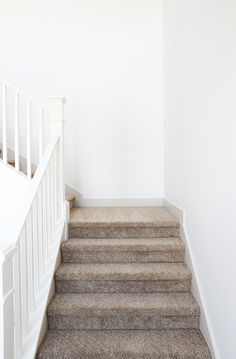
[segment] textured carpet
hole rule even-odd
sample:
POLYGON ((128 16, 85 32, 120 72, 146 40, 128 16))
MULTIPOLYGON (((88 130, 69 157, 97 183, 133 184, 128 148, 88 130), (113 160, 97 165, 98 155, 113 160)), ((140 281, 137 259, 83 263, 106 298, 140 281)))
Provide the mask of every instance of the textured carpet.
POLYGON ((184 263, 185 245, 179 238, 179 222, 161 207, 145 207, 125 208, 72 208, 69 226, 69 240, 61 245, 62 262, 55 274, 56 293, 48 307, 48 331, 38 351, 37 358, 44 359, 210 359, 211 355, 204 339, 199 330, 200 309, 191 292, 191 284, 192 274, 184 263))

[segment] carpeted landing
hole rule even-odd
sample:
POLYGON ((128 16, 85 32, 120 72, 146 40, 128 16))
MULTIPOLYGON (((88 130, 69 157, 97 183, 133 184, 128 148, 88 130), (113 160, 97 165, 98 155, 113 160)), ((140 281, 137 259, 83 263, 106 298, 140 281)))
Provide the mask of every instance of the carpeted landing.
POLYGON ((48 331, 38 351, 37 359, 210 359, 211 355, 199 328, 200 309, 191 292, 191 273, 184 262, 184 244, 179 238, 179 222, 161 207, 140 207, 126 208, 72 208, 69 226, 69 240, 61 246, 62 262, 55 274, 56 293, 48 307, 48 331))

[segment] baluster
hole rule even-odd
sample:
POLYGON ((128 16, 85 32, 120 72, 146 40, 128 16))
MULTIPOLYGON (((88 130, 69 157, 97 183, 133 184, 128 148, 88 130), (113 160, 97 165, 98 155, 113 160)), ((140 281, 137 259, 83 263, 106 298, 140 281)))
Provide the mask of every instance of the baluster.
POLYGON ((29 317, 30 319, 30 314, 33 313, 34 307, 34 288, 33 273, 34 269, 33 262, 33 256, 32 235, 32 231, 33 233, 32 226, 32 209, 31 207, 27 220, 27 225, 26 230, 27 228, 27 236, 26 234, 27 242, 27 267, 28 287, 28 305, 29 317))
POLYGON ((60 150, 60 145, 58 141, 56 148, 57 160, 57 170, 56 168, 57 174, 57 206, 58 222, 60 222, 62 218, 61 216, 61 212, 60 189, 61 184, 59 176, 60 176, 60 172, 58 164, 60 160, 60 155, 61 151, 60 150))
MULTIPOLYGON (((22 329, 22 336, 24 339, 24 335, 27 334, 28 328, 28 298, 27 294, 28 290, 27 287, 28 283, 27 268, 27 254, 26 241, 26 237, 27 229, 25 224, 20 237, 20 273, 21 281, 20 279, 21 287, 21 311, 22 319, 21 317, 22 329)), ((23 343, 24 345, 24 341, 23 339, 23 343)))
POLYGON ((3 162, 6 163, 7 163, 8 158, 7 157, 7 101, 6 94, 7 96, 7 89, 5 85, 3 85, 2 88, 2 112, 3 130, 3 162))
POLYGON ((53 154, 53 186, 54 204, 54 211, 55 221, 55 225, 56 227, 58 222, 58 218, 57 201, 57 167, 56 168, 57 161, 57 144, 53 154))
POLYGON ((45 249, 46 251, 46 265, 48 266, 49 261, 49 257, 50 239, 50 220, 49 201, 49 197, 48 178, 48 167, 45 172, 45 177, 44 175, 45 183, 45 189, 44 193, 45 205, 45 213, 46 217, 45 220, 45 227, 46 237, 45 235, 46 243, 45 249))
POLYGON ((42 204, 42 184, 41 184, 38 190, 38 216, 37 214, 38 222, 38 263, 39 269, 38 267, 39 279, 39 287, 40 289, 41 281, 41 280, 43 276, 43 249, 42 245, 43 231, 42 225, 43 223, 42 204))
POLYGON ((37 196, 36 196, 32 206, 33 224, 33 234, 32 238, 33 252, 33 267, 34 273, 33 271, 34 289, 34 309, 35 309, 37 305, 36 300, 37 302, 37 298, 38 286, 39 278, 38 267, 39 269, 38 262, 38 220, 37 222, 38 216, 38 207, 37 205, 38 201, 37 196))
POLYGON ((47 195, 47 225, 48 241, 48 245, 49 249, 50 249, 52 242, 52 227, 51 222, 52 224, 51 217, 51 196, 50 179, 50 164, 49 164, 46 171, 47 195))
POLYGON ((55 174, 56 180, 56 184, 55 188, 56 192, 56 212, 57 218, 56 216, 57 222, 58 224, 61 219, 60 212, 60 204, 59 191, 59 187, 60 185, 58 175, 59 177, 58 161, 59 163, 59 142, 57 142, 55 150, 56 157, 55 164, 55 169, 56 173, 55 174))
POLYGON ((39 161, 41 161, 43 154, 43 108, 40 108, 39 113, 39 161))
POLYGON ((44 274, 45 274, 47 266, 47 218, 46 207, 47 209, 46 202, 47 199, 46 194, 46 188, 45 175, 42 180, 42 212, 43 228, 42 243, 43 261, 44 274))
POLYGON ((15 258, 16 247, 12 247, 4 249, 3 246, 0 251, 0 314, 0 358, 6 358, 13 359, 15 350, 15 336, 14 323, 17 324, 16 309, 18 305, 18 291, 15 292, 16 287, 15 279, 16 281, 15 273, 17 273, 15 266, 16 265, 15 258))
POLYGON ((16 171, 19 171, 19 94, 17 93, 15 93, 15 167, 16 171))
POLYGON ((52 236, 52 240, 54 239, 55 231, 55 214, 54 197, 54 184, 53 171, 54 157, 54 153, 53 151, 51 159, 49 163, 50 175, 50 192, 51 198, 50 196, 51 210, 51 222, 52 236))
POLYGON ((21 257, 20 246, 18 242, 16 246, 16 251, 14 263, 14 272, 15 294, 15 340, 16 338, 15 345, 15 359, 21 358, 22 346, 22 311, 21 313, 22 307, 21 285, 21 277, 20 273, 21 263, 21 257))
POLYGON ((30 180, 31 178, 31 103, 29 99, 27 102, 27 176, 30 180))

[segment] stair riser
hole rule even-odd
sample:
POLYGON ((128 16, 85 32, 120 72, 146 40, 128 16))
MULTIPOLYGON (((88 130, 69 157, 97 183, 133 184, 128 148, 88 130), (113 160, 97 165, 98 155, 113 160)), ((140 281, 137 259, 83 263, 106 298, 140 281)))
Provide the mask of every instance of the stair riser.
POLYGON ((92 330, 96 329, 105 330, 113 330, 111 329, 120 330, 124 329, 127 330, 138 330, 145 329, 143 330, 158 329, 197 329, 199 326, 199 316, 195 315, 177 316, 162 316, 153 314, 142 314, 138 313, 134 314, 126 314, 123 311, 119 314, 115 315, 104 314, 104 315, 95 314, 91 316, 90 314, 67 316, 58 315, 52 316, 48 316, 48 321, 49 329, 57 329, 66 330, 70 329, 83 330, 92 330))
POLYGON ((103 226, 95 227, 80 227, 69 224, 69 237, 72 238, 158 238, 179 237, 179 227, 126 227, 128 228, 122 227, 101 227, 103 226))
MULTIPOLYGON (((187 356, 183 357, 181 353, 178 353, 174 356, 170 356, 167 354, 159 353, 155 351, 151 354, 147 352, 147 353, 143 354, 143 351, 141 354, 137 352, 132 352, 130 353, 127 349, 127 352, 123 351, 121 347, 119 350, 119 353, 117 349, 113 352, 111 351, 108 353, 99 353, 95 352, 95 353, 92 352, 88 354, 88 353, 83 354, 83 356, 79 357, 75 353, 72 358, 72 356, 68 357, 63 357, 63 359, 196 359, 196 355, 194 353, 187 356)), ((59 357, 54 355, 52 356, 47 356, 43 354, 39 354, 38 356, 37 354, 37 359, 58 359, 59 357)), ((201 357, 198 355, 197 359, 212 359, 212 358, 209 354, 207 357, 204 353, 201 357)))
POLYGON ((139 251, 137 252, 113 252, 115 251, 97 252, 67 251, 62 251, 62 258, 63 262, 78 263, 145 263, 178 262, 184 262, 184 250, 180 251, 176 251, 144 252, 139 251))
POLYGON ((142 280, 110 280, 100 281, 68 280, 56 280, 56 291, 62 293, 146 293, 169 292, 186 292, 191 290, 191 280, 142 280))
POLYGON ((90 330, 86 331, 60 330, 56 331, 52 330, 47 333, 45 340, 41 346, 36 359, 211 359, 211 356, 204 340, 198 331, 194 330, 175 330, 171 331, 163 330, 145 331, 137 330, 117 331, 119 330, 112 331, 90 330))

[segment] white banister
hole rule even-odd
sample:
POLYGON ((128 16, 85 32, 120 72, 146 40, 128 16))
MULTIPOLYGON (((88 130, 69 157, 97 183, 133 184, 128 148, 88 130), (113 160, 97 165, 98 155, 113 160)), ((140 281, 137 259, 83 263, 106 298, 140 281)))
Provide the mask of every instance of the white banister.
MULTIPOLYGON (((32 139, 31 132, 33 110, 31 111, 32 98, 13 88, 15 97, 14 106, 14 114, 15 160, 16 170, 20 171, 19 159, 20 155, 19 144, 19 102, 20 96, 25 96, 26 102, 26 121, 27 177, 31 180, 26 182, 28 190, 22 210, 22 228, 16 233, 15 244, 11 247, 6 249, 0 248, 0 359, 33 359, 36 353, 50 292, 51 284, 53 280, 57 257, 65 228, 67 214, 66 209, 64 182, 64 114, 63 109, 65 101, 64 97, 49 97, 47 108, 35 100, 34 102, 38 107, 38 139, 39 163, 34 177, 31 179, 32 149, 31 143, 32 139), (50 123, 51 131, 49 143, 44 150, 43 146, 43 121, 47 112, 50 123)), ((7 160, 7 106, 6 89, 8 85, 4 81, 3 88, 4 105, 2 111, 4 115, 5 137, 3 144, 5 148, 5 160, 7 160)))
POLYGON ((19 95, 16 91, 15 96, 15 104, 14 102, 15 108, 15 167, 16 171, 19 171, 19 95))
POLYGON ((14 257, 14 262, 15 272, 14 276, 15 284, 14 288, 15 292, 15 308, 14 312, 15 324, 15 352, 14 357, 9 356, 9 359, 32 359, 36 353, 42 322, 47 305, 51 282, 53 278, 56 262, 57 255, 59 250, 66 217, 65 209, 66 211, 65 201, 63 207, 60 201, 62 197, 59 192, 55 193, 54 199, 54 182, 58 189, 60 181, 56 170, 56 176, 53 175, 53 168, 57 169, 60 162, 60 153, 59 148, 60 144, 60 140, 59 136, 53 136, 39 166, 34 178, 30 183, 32 201, 24 224, 18 240, 16 244, 16 253, 14 257), (54 215, 59 205, 61 209, 57 218, 54 215))

